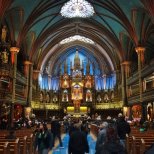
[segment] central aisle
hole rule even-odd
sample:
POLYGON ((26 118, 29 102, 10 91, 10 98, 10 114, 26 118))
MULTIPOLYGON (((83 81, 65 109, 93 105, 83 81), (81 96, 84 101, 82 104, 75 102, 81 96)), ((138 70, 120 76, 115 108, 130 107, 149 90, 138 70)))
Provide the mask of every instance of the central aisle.
MULTIPOLYGON (((63 139, 63 141, 62 139, 63 145, 65 147, 59 147, 59 146, 55 149, 53 150, 53 154, 68 154, 68 148, 69 136, 70 135, 66 134, 63 139)), ((95 146, 96 142, 92 139, 91 135, 88 135, 87 137, 90 150, 89 148, 89 154, 95 154, 95 146)))

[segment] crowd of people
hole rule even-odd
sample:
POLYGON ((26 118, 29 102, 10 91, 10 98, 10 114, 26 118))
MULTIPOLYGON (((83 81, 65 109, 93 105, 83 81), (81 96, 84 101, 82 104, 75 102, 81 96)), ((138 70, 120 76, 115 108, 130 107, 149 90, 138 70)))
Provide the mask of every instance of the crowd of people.
MULTIPOLYGON (((38 154, 49 154, 56 146, 57 141, 58 139, 59 143, 60 148, 63 148, 63 144, 61 136, 62 133, 69 134, 68 153, 69 154, 82 154, 89 153, 89 147, 87 137, 90 132, 90 128, 91 124, 96 126, 98 128, 98 132, 95 149, 95 154, 127 154, 127 151, 125 146, 126 138, 126 134, 128 134, 131 132, 131 128, 129 124, 125 118, 122 113, 119 113, 117 117, 118 118, 112 118, 109 116, 103 120, 101 116, 97 115, 95 119, 90 117, 91 116, 85 116, 78 118, 74 118, 69 115, 65 116, 64 118, 60 120, 57 116, 52 116, 51 121, 47 123, 43 121, 37 121, 34 133, 35 140, 34 141, 34 151, 38 154)), ((14 131, 11 130, 9 135, 5 138, 12 139, 16 139, 14 131)), ((30 127, 29 123, 27 119, 27 123, 25 119, 24 123, 28 129, 30 127)), ((141 125, 142 127, 143 123, 141 120, 141 125)))
MULTIPOLYGON (((26 128, 30 128, 34 126, 35 126, 36 123, 34 118, 30 118, 26 117, 22 118, 24 117, 21 117, 17 119, 14 119, 13 123, 13 127, 15 128, 11 128, 12 129, 16 129, 14 130, 20 129, 24 127, 26 128)), ((0 129, 5 130, 10 129, 10 126, 10 121, 8 117, 2 117, 0 121, 0 129)))
POLYGON ((63 145, 61 137, 61 133, 62 129, 60 128, 63 128, 64 133, 68 133, 69 135, 68 154, 82 154, 89 153, 89 147, 88 143, 87 136, 90 131, 90 124, 93 123, 97 123, 98 128, 99 126, 99 131, 96 143, 96 147, 95 148, 96 154, 126 154, 127 152, 125 146, 125 136, 131 132, 130 126, 127 122, 122 114, 120 112, 117 119, 113 119, 108 117, 105 121, 100 118, 95 120, 91 120, 91 118, 86 116, 87 117, 77 118, 72 118, 65 116, 61 122, 56 116, 52 117, 51 124, 51 129, 48 129, 49 125, 50 124, 42 123, 38 124, 38 125, 34 133, 35 137, 34 147, 38 154, 47 154, 55 147, 56 139, 58 139, 60 147, 63 148, 63 145))

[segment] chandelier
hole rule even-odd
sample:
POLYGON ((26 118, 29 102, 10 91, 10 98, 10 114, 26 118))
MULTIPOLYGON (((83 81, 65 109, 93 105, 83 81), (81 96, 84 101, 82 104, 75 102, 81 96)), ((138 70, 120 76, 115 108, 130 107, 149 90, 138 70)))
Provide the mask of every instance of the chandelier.
POLYGON ((61 41, 60 44, 64 44, 78 40, 79 41, 90 44, 95 44, 93 43, 95 42, 90 39, 83 36, 77 35, 73 35, 75 36, 72 36, 61 41))
POLYGON ((85 0, 71 0, 66 3, 64 5, 61 9, 60 14, 61 12, 61 15, 67 18, 71 18, 78 17, 85 18, 93 16, 94 12, 94 8, 93 7, 90 3, 85 0))

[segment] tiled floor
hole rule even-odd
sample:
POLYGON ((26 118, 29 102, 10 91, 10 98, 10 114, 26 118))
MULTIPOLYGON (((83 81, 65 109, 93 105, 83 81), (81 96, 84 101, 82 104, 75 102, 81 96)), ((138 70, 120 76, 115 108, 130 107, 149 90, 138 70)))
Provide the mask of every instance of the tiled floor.
MULTIPOLYGON (((63 141, 62 139, 63 145, 65 147, 62 148, 58 146, 57 148, 53 150, 53 154, 68 154, 68 148, 69 136, 70 135, 66 134, 63 139, 63 141)), ((87 139, 88 139, 89 146, 90 150, 89 149, 89 154, 95 154, 95 145, 96 143, 91 136, 92 135, 88 135, 87 139)))

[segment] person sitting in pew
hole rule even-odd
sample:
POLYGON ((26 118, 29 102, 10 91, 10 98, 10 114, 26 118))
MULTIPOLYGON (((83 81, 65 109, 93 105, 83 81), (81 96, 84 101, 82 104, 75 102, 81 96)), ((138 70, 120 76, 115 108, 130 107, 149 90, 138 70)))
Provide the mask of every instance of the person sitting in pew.
POLYGON ((4 138, 9 139, 16 139, 15 131, 13 130, 11 130, 7 136, 4 138))

